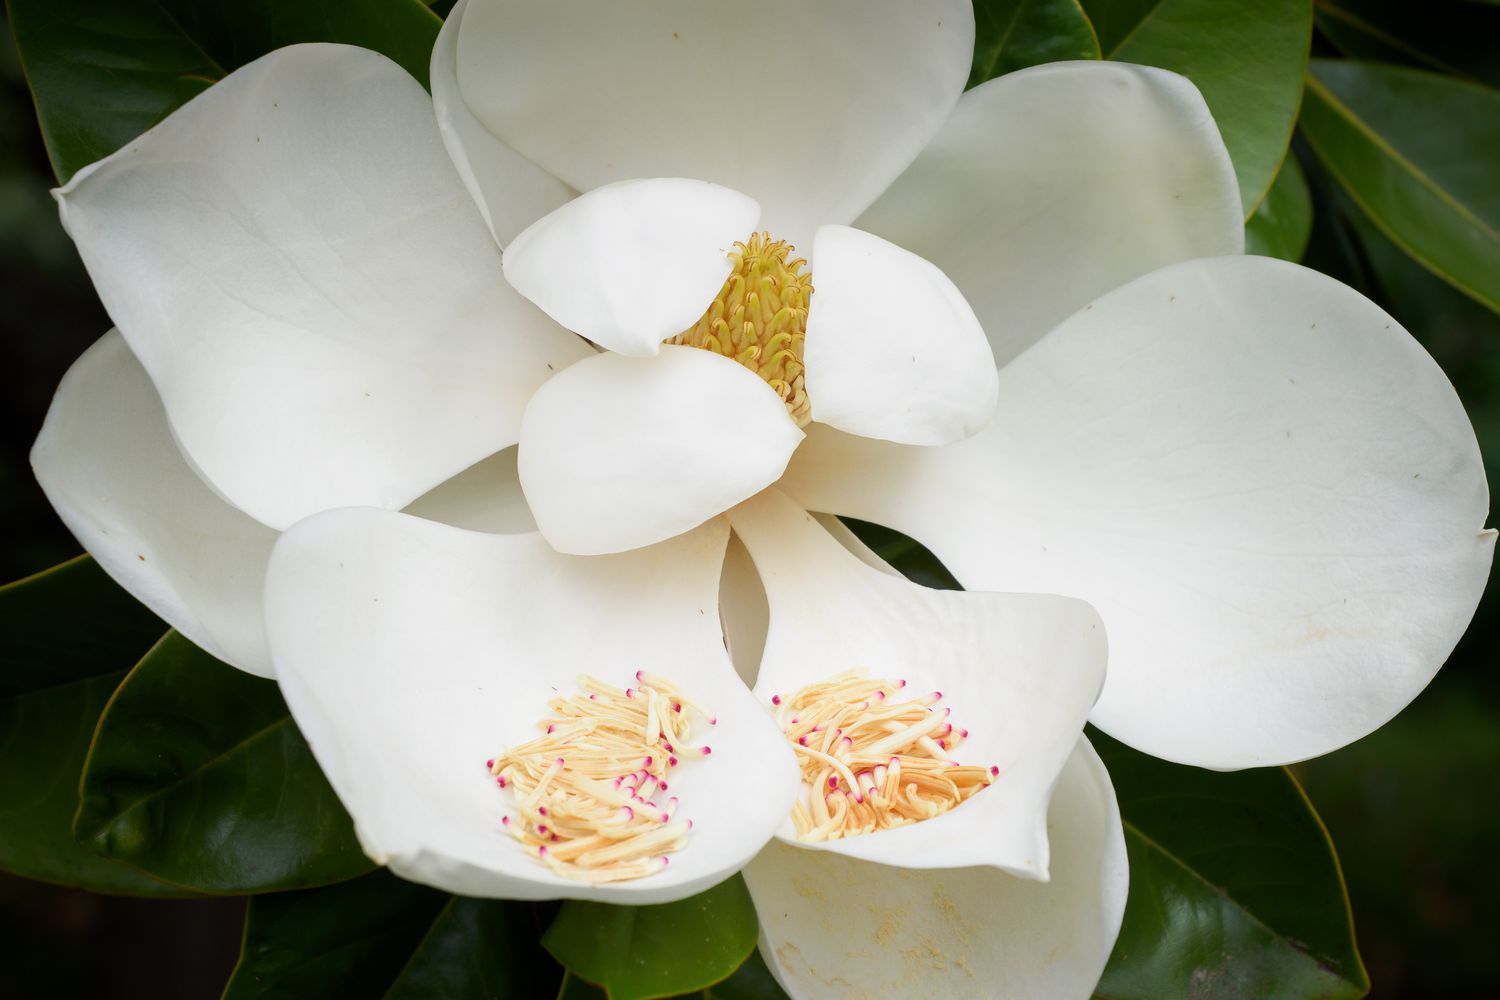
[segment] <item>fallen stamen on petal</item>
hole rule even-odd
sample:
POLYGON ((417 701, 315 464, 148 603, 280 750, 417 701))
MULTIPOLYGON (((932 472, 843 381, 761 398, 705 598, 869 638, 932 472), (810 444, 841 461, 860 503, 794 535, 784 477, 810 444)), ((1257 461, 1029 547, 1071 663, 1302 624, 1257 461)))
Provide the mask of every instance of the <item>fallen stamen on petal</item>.
MULTIPOLYGON (((662 711, 664 705, 687 706, 708 719, 708 713, 661 677, 639 673, 639 689, 618 689, 587 675, 577 680, 583 692, 570 698, 553 698, 547 706, 554 716, 537 724, 543 735, 485 762, 500 788, 510 788, 518 816, 501 818, 506 829, 558 875, 591 883, 615 882, 647 876, 665 867, 668 854, 683 848, 691 821, 673 821, 678 802, 674 796, 664 806, 652 800, 667 788, 665 770, 679 763, 671 750, 691 737, 691 721, 686 711, 662 711)), ((682 746, 680 751, 707 757, 710 748, 682 746)))
POLYGON ((941 815, 992 783, 999 776, 999 768, 963 765, 951 759, 953 749, 968 736, 968 730, 955 727, 947 720, 951 710, 931 707, 943 696, 937 691, 902 703, 888 693, 905 687, 905 681, 869 679, 850 672, 804 688, 793 695, 773 695, 777 719, 798 757, 804 783, 801 794, 791 813, 800 840, 809 841, 831 840, 904 825, 941 815))
POLYGON ((810 297, 813 292, 810 273, 805 273, 806 259, 790 257, 794 247, 763 232, 754 234, 745 242, 737 242, 730 256, 733 270, 709 308, 695 326, 667 342, 695 347, 727 357, 756 373, 781 397, 795 423, 803 428, 811 421, 810 406, 805 389, 803 353, 810 297))

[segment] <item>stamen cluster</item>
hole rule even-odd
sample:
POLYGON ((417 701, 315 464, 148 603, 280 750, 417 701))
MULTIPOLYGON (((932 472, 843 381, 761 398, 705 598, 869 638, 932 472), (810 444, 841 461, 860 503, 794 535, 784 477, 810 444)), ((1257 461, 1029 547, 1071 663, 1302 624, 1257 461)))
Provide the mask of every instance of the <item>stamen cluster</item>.
POLYGON ((552 716, 538 724, 544 734, 485 763, 501 788, 512 791, 518 816, 503 818, 505 826, 557 874, 584 882, 603 883, 639 878, 665 868, 669 854, 682 848, 693 821, 675 819, 679 799, 657 800, 669 790, 668 773, 684 759, 709 756, 710 746, 690 747, 689 709, 715 724, 706 711, 665 680, 642 671, 635 674, 640 687, 621 689, 586 675, 577 679, 583 693, 547 702, 552 716))
POLYGON ((891 695, 906 687, 906 680, 868 679, 852 671, 802 689, 789 697, 773 696, 777 721, 799 757, 803 782, 802 792, 791 813, 800 839, 814 843, 916 823, 948 811, 995 781, 999 768, 964 765, 952 759, 954 750, 969 733, 948 721, 949 709, 935 710, 941 691, 898 702, 891 695))
POLYGON ((803 354, 809 303, 812 293, 811 274, 803 271, 808 261, 790 256, 794 247, 782 240, 771 240, 768 232, 753 234, 747 242, 737 242, 730 256, 734 269, 711 305, 696 325, 668 342, 700 348, 725 356, 756 372, 781 398, 800 428, 810 423, 810 408, 805 389, 803 354))

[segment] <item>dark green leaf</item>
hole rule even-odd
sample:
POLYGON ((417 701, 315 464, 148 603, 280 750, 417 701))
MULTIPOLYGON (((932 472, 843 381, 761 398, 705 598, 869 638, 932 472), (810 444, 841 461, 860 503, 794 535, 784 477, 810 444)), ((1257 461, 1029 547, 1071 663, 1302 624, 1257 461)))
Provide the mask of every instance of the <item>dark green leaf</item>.
POLYGON ((729 978, 706 989, 703 993, 705 1000, 788 1000, 787 995, 776 982, 757 949, 753 951, 741 966, 729 978))
POLYGON ((345 42, 385 53, 426 85, 431 48, 441 22, 420 0, 264 0, 258 3, 198 0, 7 0, 10 21, 33 94, 43 137, 56 174, 61 182, 85 165, 115 151, 225 74, 275 48, 299 42, 345 42))
POLYGON ((1500 183, 1496 182, 1496 163, 1500 153, 1500 91, 1416 70, 1342 61, 1314 60, 1301 121, 1303 134, 1321 161, 1382 231, 1423 265, 1490 308, 1500 312, 1500 183))
POLYGON ((358 847, 349 818, 320 771, 273 682, 246 674, 214 659, 173 631, 156 646, 126 678, 103 715, 84 769, 81 803, 73 830, 81 842, 102 855, 124 861, 163 880, 202 892, 243 893, 317 885, 352 877, 373 867, 358 847))
POLYGON ((1198 86, 1214 116, 1236 169, 1247 219, 1262 201, 1274 180, 1290 140, 1300 100, 1312 29, 1311 0, 1258 0, 1252 4, 1218 0, 1083 0, 1106 58, 1161 67, 1184 74, 1198 86))
POLYGON ((1246 253, 1278 257, 1290 261, 1300 261, 1307 246, 1312 226, 1312 202, 1307 183, 1295 157, 1289 154, 1266 198, 1246 224, 1246 253))
POLYGON ((1100 58, 1099 42, 1078 0, 975 0, 976 39, 973 67, 967 86, 972 87, 1008 72, 1051 61, 1100 58))
POLYGON ((730 976, 755 948, 758 927, 751 899, 741 877, 736 876, 707 891, 678 902, 636 907, 580 901, 567 901, 542 940, 546 948, 572 974, 606 989, 612 1000, 644 1000, 701 990, 730 976))
POLYGON ((98 716, 128 668, 165 628, 162 622, 107 578, 91 558, 84 556, 0 589, 0 868, 26 877, 104 892, 149 895, 183 895, 182 890, 166 886, 126 866, 103 859, 82 849, 72 837, 71 823, 79 801, 79 777, 98 716))
POLYGON ((267 998, 384 997, 388 1000, 440 997, 464 1000, 487 998, 527 999, 554 996, 563 971, 540 949, 537 907, 527 903, 463 898, 406 882, 381 870, 355 880, 324 888, 256 897, 249 904, 242 955, 224 994, 224 1000, 267 998))
MULTIPOLYGON (((787 995, 776 982, 757 949, 752 951, 736 971, 726 979, 698 991, 680 994, 671 1000, 788 1000, 787 995)), ((607 995, 602 989, 572 974, 565 974, 563 983, 557 995, 557 1000, 606 1000, 607 995)))
POLYGON ((1131 883, 1124 924, 1110 963, 1098 988, 1098 996, 1123 1000, 1148 1000, 1173 995, 1209 1000, 1254 997, 1260 1000, 1339 1000, 1362 997, 1370 985, 1355 946, 1345 886, 1328 835, 1299 786, 1284 767, 1220 773, 1159 761, 1091 731, 1090 737, 1110 771, 1125 824, 1131 883))
POLYGON ((1500 48, 1495 44, 1500 35, 1500 10, 1460 0, 1425 0, 1420 4, 1405 0, 1315 0, 1316 25, 1346 56, 1356 59, 1409 65, 1500 86, 1500 48))
POLYGON ((880 525, 849 517, 839 518, 861 542, 888 564, 914 582, 933 589, 961 590, 961 585, 931 551, 910 537, 880 525))

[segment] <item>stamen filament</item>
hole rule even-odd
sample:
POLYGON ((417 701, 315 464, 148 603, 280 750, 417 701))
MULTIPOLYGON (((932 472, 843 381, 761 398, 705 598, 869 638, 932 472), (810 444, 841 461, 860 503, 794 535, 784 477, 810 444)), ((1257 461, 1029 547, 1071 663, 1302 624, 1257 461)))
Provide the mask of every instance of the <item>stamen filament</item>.
POLYGON ((774 695, 772 701, 775 716, 799 759, 803 777, 803 789, 791 815, 801 840, 820 841, 868 833, 933 818, 959 805, 998 778, 999 768, 960 764, 952 758, 953 749, 968 733, 949 722, 950 708, 934 709, 942 694, 936 691, 898 703, 891 695, 907 686, 904 680, 867 679, 851 672, 805 687, 794 695, 774 695))
POLYGON ((681 746, 691 737, 693 724, 684 706, 714 723, 703 708, 663 678, 639 672, 639 689, 619 689, 587 675, 577 679, 583 693, 547 702, 553 717, 538 723, 543 734, 485 762, 500 787, 511 789, 517 814, 501 820, 508 832, 558 875, 593 884, 644 877, 666 866, 668 854, 684 847, 691 820, 673 820, 679 803, 675 795, 662 806, 653 799, 667 789, 666 770, 679 764, 675 752, 707 757, 710 748, 681 746))

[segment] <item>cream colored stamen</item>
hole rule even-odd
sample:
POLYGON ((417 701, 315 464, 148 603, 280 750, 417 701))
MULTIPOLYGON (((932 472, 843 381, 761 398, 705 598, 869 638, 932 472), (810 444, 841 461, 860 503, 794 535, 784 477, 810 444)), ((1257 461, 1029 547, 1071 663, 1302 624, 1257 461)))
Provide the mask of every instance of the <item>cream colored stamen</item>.
POLYGON ((733 270, 707 311, 694 326, 668 342, 704 349, 729 358, 757 373, 776 391, 800 428, 811 421, 804 379, 803 353, 810 296, 814 291, 804 258, 791 258, 793 247, 763 231, 736 245, 730 256, 733 270))
POLYGON ((682 848, 692 821, 675 819, 678 803, 675 796, 658 803, 657 797, 669 790, 668 773, 686 757, 708 756, 710 747, 686 745, 691 736, 690 710, 705 716, 711 726, 717 721, 662 677, 637 672, 638 689, 619 689, 587 675, 577 679, 583 693, 547 702, 553 716, 538 724, 544 734, 485 763, 500 787, 512 790, 518 816, 502 820, 509 831, 560 876, 593 883, 615 882, 646 876, 667 866, 669 854, 682 848))
POLYGON ((803 781, 802 793, 791 812, 800 840, 823 841, 906 825, 943 814, 992 783, 998 775, 998 768, 959 764, 952 753, 969 734, 948 722, 949 710, 933 708, 942 696, 940 691, 898 701, 906 682, 865 678, 857 672, 849 672, 807 687, 788 697, 773 696, 776 719, 798 755, 803 781))

